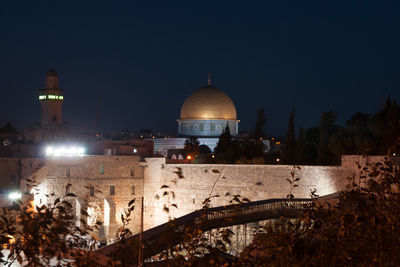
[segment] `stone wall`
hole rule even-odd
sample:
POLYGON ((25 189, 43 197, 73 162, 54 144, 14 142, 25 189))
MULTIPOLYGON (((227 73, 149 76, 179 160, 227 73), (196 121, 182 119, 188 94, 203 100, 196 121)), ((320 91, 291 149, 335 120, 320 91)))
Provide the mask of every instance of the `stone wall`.
POLYGON ((298 182, 298 186, 291 191, 296 198, 305 198, 310 197, 310 192, 315 189, 317 194, 321 196, 330 194, 345 189, 348 182, 347 178, 358 176, 356 161, 363 163, 374 162, 383 158, 381 157, 342 156, 342 166, 300 166, 300 169, 285 165, 246 165, 166 164, 164 158, 147 158, 145 163, 144 182, 144 195, 145 215, 144 219, 145 229, 150 228, 165 222, 169 219, 179 217, 202 207, 202 201, 210 196, 217 195, 220 196, 212 199, 212 206, 227 205, 234 195, 239 195, 253 201, 274 198, 284 198, 290 191, 290 183, 286 180, 291 178, 291 172, 295 171, 295 177, 302 178, 298 182), (169 212, 163 211, 165 207, 169 208, 169 212), (178 177, 178 173, 184 177, 178 177))
MULTIPOLYGON (((235 194, 253 201, 274 198, 285 198, 292 188, 286 179, 290 179, 292 170, 296 177, 302 178, 297 182, 298 187, 293 188, 292 193, 296 198, 306 198, 310 196, 310 191, 315 189, 318 195, 327 195, 345 189, 348 182, 347 177, 357 178, 359 172, 356 161, 363 165, 379 161, 382 157, 343 156, 341 166, 301 166, 297 168, 286 165, 234 165, 202 164, 166 164, 165 158, 147 158, 142 163, 139 156, 85 156, 83 157, 73 157, 22 159, 23 177, 34 178, 37 182, 34 199, 36 205, 52 203, 56 197, 65 197, 74 204, 79 223, 80 210, 84 209, 90 214, 89 223, 93 223, 97 220, 102 221, 105 225, 98 234, 99 239, 115 240, 117 229, 122 226, 121 215, 126 210, 131 199, 136 198, 136 206, 131 218, 130 228, 135 234, 140 230, 141 197, 144 196, 144 229, 151 228, 167 221, 172 218, 176 218, 199 209, 203 206, 203 200, 211 196, 220 195, 212 198, 211 206, 219 206, 229 204, 235 194), (69 192, 77 197, 66 197, 69 192), (114 195, 110 190, 113 185, 114 195)), ((15 172, 18 160, 13 158, 2 158, 0 162, 0 172, 15 172), (7 166, 13 166, 10 170, 7 166)), ((28 187, 23 183, 23 189, 28 187)))
POLYGON ((43 166, 31 176, 35 180, 37 184, 34 188, 34 202, 36 206, 43 204, 51 204, 57 197, 66 197, 76 208, 77 223, 79 226, 80 213, 80 209, 84 209, 91 215, 87 222, 95 224, 96 220, 103 222, 104 226, 98 234, 98 239, 115 239, 117 229, 122 226, 121 216, 127 209, 129 201, 136 197, 136 206, 132 216, 132 220, 129 226, 133 232, 139 232, 140 204, 141 197, 143 194, 143 169, 140 165, 140 157, 134 156, 85 156, 83 157, 71 157, 49 158, 43 161, 43 166), (66 196, 71 193, 77 196, 66 196))

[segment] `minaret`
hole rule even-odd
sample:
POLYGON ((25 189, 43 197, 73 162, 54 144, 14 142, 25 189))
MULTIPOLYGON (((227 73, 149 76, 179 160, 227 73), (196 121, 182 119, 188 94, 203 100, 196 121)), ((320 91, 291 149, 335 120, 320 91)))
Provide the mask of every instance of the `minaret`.
POLYGON ((45 88, 39 90, 39 100, 41 104, 41 126, 44 127, 60 125, 62 124, 62 103, 64 98, 63 95, 63 91, 58 88, 58 75, 54 68, 52 68, 46 73, 45 84, 45 88))

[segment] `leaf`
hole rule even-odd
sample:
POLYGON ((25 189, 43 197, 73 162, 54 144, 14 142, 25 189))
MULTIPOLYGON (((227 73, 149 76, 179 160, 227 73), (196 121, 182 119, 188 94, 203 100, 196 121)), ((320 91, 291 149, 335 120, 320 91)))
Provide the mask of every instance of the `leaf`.
POLYGON ((286 180, 291 184, 292 184, 292 181, 291 180, 287 178, 286 180))
POLYGON ((166 185, 162 185, 160 189, 168 188, 170 187, 166 185))
POLYGON ((160 199, 160 198, 158 194, 157 194, 153 197, 158 200, 160 199))
POLYGON ((23 260, 21 255, 18 255, 17 258, 18 262, 22 265, 23 260))
POLYGON ((60 198, 58 198, 54 201, 54 205, 58 205, 56 204, 60 202, 60 198))
POLYGON ((177 175, 180 179, 184 178, 183 174, 182 173, 182 169, 179 167, 177 167, 177 171, 173 172, 176 174, 177 174, 177 175))
POLYGON ((130 200, 128 204, 129 207, 134 204, 136 199, 134 198, 135 199, 130 200))
POLYGON ((220 173, 220 171, 216 169, 213 169, 212 172, 215 173, 220 173))
POLYGON ((76 197, 76 195, 72 193, 69 193, 65 195, 68 197, 76 197))

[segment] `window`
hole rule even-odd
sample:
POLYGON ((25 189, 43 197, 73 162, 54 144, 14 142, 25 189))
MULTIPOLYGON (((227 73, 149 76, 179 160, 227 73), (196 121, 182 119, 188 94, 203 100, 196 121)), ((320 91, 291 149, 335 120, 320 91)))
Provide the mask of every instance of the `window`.
POLYGON ((71 184, 67 184, 66 187, 66 195, 71 193, 71 184))
POLYGON ((90 192, 90 196, 94 196, 95 190, 94 191, 94 186, 90 186, 89 188, 90 192))
POLYGON ((134 173, 135 175, 134 170, 132 167, 130 173, 131 177, 134 177, 134 173))
POLYGON ((211 125, 211 131, 215 131, 216 127, 216 126, 213 122, 211 125))
POLYGON ((102 174, 104 174, 104 165, 100 165, 99 169, 99 173, 102 174))
POLYGON ((131 186, 131 195, 135 195, 135 186, 131 186))
POLYGON ((115 186, 110 186, 110 195, 115 195, 115 186))
POLYGON ((66 177, 70 177, 70 167, 67 167, 66 170, 66 177))

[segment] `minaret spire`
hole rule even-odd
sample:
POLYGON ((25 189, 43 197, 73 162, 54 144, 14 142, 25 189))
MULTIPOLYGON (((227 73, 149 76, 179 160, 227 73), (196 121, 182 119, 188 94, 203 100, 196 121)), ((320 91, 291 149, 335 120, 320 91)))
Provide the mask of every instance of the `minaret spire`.
POLYGON ((211 74, 209 71, 208 76, 208 85, 211 85, 211 74))

